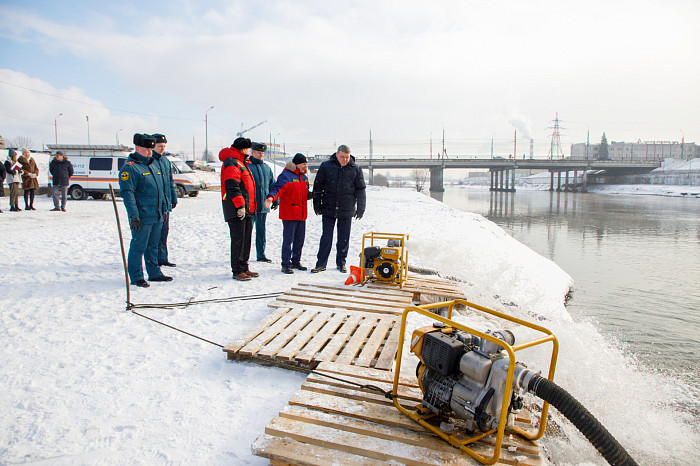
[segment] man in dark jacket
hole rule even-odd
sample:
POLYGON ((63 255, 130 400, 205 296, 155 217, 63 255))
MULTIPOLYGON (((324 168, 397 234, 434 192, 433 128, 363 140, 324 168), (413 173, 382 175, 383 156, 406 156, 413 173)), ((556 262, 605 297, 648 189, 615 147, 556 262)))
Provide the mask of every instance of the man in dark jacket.
POLYGON ((303 154, 297 153, 291 161, 287 163, 285 170, 281 173, 268 195, 264 206, 268 207, 279 198, 280 202, 279 216, 283 223, 283 237, 281 258, 282 262, 282 272, 288 274, 294 273, 292 269, 307 270, 300 262, 305 238, 305 228, 307 216, 307 202, 310 198, 308 178, 306 174, 307 168, 307 160, 303 154))
POLYGON ((135 147, 135 152, 129 155, 126 162, 120 171, 120 196, 127 211, 132 236, 128 255, 127 268, 132 284, 145 288, 150 286, 143 276, 142 261, 145 261, 147 273, 150 281, 168 282, 173 278, 163 274, 158 263, 158 247, 160 240, 163 219, 167 212, 162 178, 159 165, 153 162, 152 151, 155 145, 155 139, 147 134, 135 133, 133 140, 135 147))
MULTIPOLYGON (((3 184, 5 180, 5 177, 6 173, 4 163, 0 163, 0 197, 4 197, 4 191, 3 184)), ((0 213, 2 213, 2 211, 0 208, 0 213)))
MULTIPOLYGON (((266 236, 266 217, 270 210, 263 201, 267 196, 274 183, 274 179, 272 171, 268 165, 263 162, 263 156, 266 149, 266 145, 261 143, 252 142, 251 155, 249 158, 249 168, 253 176, 255 182, 257 205, 254 220, 254 225, 256 233, 255 240, 257 261, 266 262, 272 262, 265 256, 266 236)), ((276 201, 272 206, 274 210, 277 205, 276 201)))
POLYGON ((52 198, 54 205, 53 211, 66 211, 67 192, 70 177, 73 176, 73 167, 72 165, 62 151, 57 151, 53 159, 49 165, 49 171, 52 177, 52 198), (59 209, 59 192, 61 196, 61 204, 59 209))
POLYGON ((218 156, 222 163, 221 174, 221 185, 222 205, 224 217, 229 226, 231 243, 231 268, 234 280, 247 281, 260 274, 250 271, 248 262, 250 254, 253 218, 256 211, 256 200, 255 183, 248 165, 247 157, 250 153, 251 145, 250 139, 239 137, 233 142, 232 146, 221 150, 218 156))
POLYGON ((157 133, 151 135, 155 140, 155 145, 152 154, 155 164, 158 164, 164 188, 165 205, 166 211, 161 230, 161 235, 158 250, 158 262, 159 266, 175 267, 177 265, 168 261, 167 241, 169 230, 169 222, 170 212, 176 207, 178 200, 176 187, 173 179, 171 162, 165 155, 165 149, 167 142, 165 135, 157 133))
POLYGON ((343 273, 347 272, 345 264, 348 252, 352 218, 361 219, 364 213, 366 205, 365 183, 361 168, 355 164, 355 159, 351 156, 349 147, 341 144, 336 152, 329 159, 321 164, 315 178, 313 189, 313 202, 316 215, 322 215, 322 235, 320 241, 316 265, 310 272, 315 273, 325 270, 332 245, 334 228, 337 221, 336 266, 343 273))

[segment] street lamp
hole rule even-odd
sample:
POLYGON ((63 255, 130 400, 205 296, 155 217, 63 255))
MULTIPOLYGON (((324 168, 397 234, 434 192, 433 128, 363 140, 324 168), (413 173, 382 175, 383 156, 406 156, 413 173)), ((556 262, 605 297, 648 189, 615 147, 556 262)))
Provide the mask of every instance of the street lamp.
POLYGON ((120 129, 116 132, 115 136, 116 140, 116 144, 118 147, 119 143, 118 136, 119 132, 123 130, 124 129, 120 129))
POLYGON ((57 144, 57 118, 60 116, 62 116, 62 111, 60 114, 55 117, 55 144, 57 144))
POLYGON ((208 111, 209 111, 215 107, 211 106, 205 113, 205 162, 208 162, 208 111))
POLYGON ((89 116, 86 115, 87 126, 88 144, 89 146, 90 144, 90 133, 89 120, 89 116))

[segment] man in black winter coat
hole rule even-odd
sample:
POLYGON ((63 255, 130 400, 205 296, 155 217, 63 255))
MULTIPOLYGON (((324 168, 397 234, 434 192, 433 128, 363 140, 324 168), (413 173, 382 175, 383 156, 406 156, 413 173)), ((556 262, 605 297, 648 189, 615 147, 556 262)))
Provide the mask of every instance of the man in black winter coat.
POLYGON ((74 172, 72 164, 67 158, 62 151, 57 151, 53 159, 49 165, 49 171, 52 177, 52 198, 54 205, 53 211, 66 211, 67 190, 69 186, 70 180, 74 172), (59 209, 59 193, 61 205, 59 209))
POLYGON ((343 273, 347 272, 345 264, 348 252, 352 218, 361 219, 365 211, 366 203, 366 187, 361 168, 355 163, 355 159, 351 156, 349 147, 341 144, 336 152, 328 160, 322 163, 316 175, 313 187, 313 202, 316 215, 322 215, 322 235, 320 241, 316 265, 310 272, 317 273, 325 270, 333 241, 333 231, 337 222, 336 267, 343 273))

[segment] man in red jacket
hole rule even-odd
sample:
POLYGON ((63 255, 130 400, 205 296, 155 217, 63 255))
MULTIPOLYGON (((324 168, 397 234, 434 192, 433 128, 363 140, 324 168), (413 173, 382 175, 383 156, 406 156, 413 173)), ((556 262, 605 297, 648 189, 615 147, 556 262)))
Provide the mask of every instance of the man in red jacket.
POLYGON ((222 149, 219 154, 219 158, 222 162, 221 175, 221 192, 224 217, 229 226, 231 242, 231 268, 234 280, 247 281, 260 275, 249 270, 248 266, 251 244, 253 218, 256 212, 255 185, 253 177, 248 167, 246 158, 250 153, 252 145, 250 139, 239 137, 233 143, 231 147, 222 149))
POLYGON ((293 269, 302 270, 308 270, 300 262, 305 236, 305 222, 307 218, 307 200, 311 198, 307 174, 307 160, 303 154, 297 153, 291 161, 287 163, 285 169, 279 176, 275 184, 270 190, 264 205, 269 208, 275 200, 279 198, 279 217, 283 222, 282 263, 282 273, 293 274, 293 269))

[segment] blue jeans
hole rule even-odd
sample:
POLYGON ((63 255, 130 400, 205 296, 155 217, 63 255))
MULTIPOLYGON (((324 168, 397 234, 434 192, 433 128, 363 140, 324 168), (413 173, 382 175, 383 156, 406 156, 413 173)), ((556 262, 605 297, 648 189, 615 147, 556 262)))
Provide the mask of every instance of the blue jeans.
POLYGON ((163 275, 158 264, 158 246, 160 239, 162 222, 151 224, 143 224, 138 231, 131 231, 131 241, 129 249, 127 264, 128 273, 132 284, 144 278, 142 264, 144 260, 149 279, 155 278, 163 275))
POLYGON ((169 217, 170 213, 166 213, 164 216, 164 221, 162 225, 159 244, 158 249, 158 264, 163 264, 169 262, 168 257, 167 240, 169 232, 169 217))
POLYGON ((305 239, 305 221, 287 220, 283 220, 283 238, 281 256, 282 261, 281 262, 282 267, 289 267, 292 265, 300 263, 302 251, 305 239))
POLYGON ((339 218, 329 217, 324 215, 322 218, 322 234, 317 255, 316 267, 326 267, 328 259, 332 246, 334 230, 337 221, 336 265, 337 267, 345 265, 349 247, 349 241, 351 229, 352 217, 344 218, 339 218))
POLYGON ((254 227, 256 232, 255 235, 256 255, 258 260, 265 258, 266 234, 266 219, 267 213, 258 213, 254 218, 254 227))

